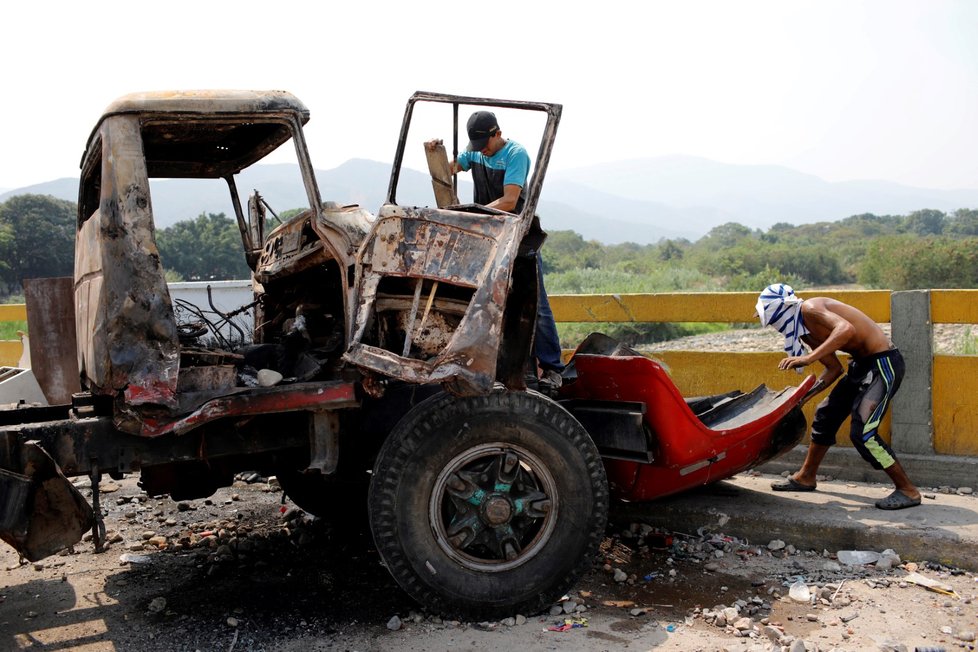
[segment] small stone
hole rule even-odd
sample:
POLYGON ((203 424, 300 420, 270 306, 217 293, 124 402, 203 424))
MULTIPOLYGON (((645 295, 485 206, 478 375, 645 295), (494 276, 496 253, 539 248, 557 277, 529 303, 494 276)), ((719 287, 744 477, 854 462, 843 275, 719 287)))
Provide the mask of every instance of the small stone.
POLYGON ((620 583, 625 582, 628 578, 628 574, 618 568, 615 568, 613 578, 615 582, 620 583))
POLYGON ((762 628, 762 633, 766 636, 772 641, 776 642, 780 639, 783 634, 783 632, 775 627, 769 626, 771 625, 767 625, 762 628))
POLYGON ((719 571, 720 567, 717 563, 710 562, 712 563, 708 563, 704 566, 704 570, 708 571, 709 572, 714 572, 719 571))
POLYGON ((502 625, 508 627, 512 627, 516 625, 516 619, 513 617, 508 617, 500 621, 502 625))
POLYGON ((733 625, 735 629, 742 632, 751 630, 753 627, 753 622, 751 618, 747 617, 742 617, 737 620, 733 625))
POLYGON ((784 541, 777 539, 770 541, 767 547, 770 551, 775 551, 784 549, 786 545, 784 541))
POLYGON ((177 510, 181 512, 189 511, 191 508, 190 504, 182 501, 177 503, 177 510))
POLYGON ((521 626, 525 624, 527 622, 527 618, 523 615, 521 614, 517 614, 515 618, 515 623, 517 626, 521 626))
POLYGON ((151 614, 158 614, 164 611, 166 607, 166 599, 162 597, 157 597, 152 600, 149 604, 147 610, 151 614))
POLYGON ((561 606, 563 613, 568 614, 574 612, 578 605, 575 601, 570 600, 562 602, 561 606))
POLYGON ((971 642, 976 640, 976 632, 972 630, 962 630, 955 633, 954 636, 958 640, 966 642, 971 642))
POLYGON ((281 382, 283 378, 282 374, 276 371, 269 369, 262 369, 257 372, 257 378, 259 386, 264 387, 269 387, 274 386, 281 382))
POLYGON ((552 605, 549 612, 551 616, 556 616, 563 615, 563 608, 559 605, 552 605))
POLYGON ((964 486, 958 488, 957 493, 960 495, 971 495, 974 491, 972 487, 964 486))
POLYGON ((238 619, 233 617, 228 617, 226 623, 227 621, 228 626, 233 627, 238 627, 239 623, 238 619))
POLYGON ((396 614, 387 622, 386 627, 391 631, 399 631, 402 627, 402 621, 396 614))

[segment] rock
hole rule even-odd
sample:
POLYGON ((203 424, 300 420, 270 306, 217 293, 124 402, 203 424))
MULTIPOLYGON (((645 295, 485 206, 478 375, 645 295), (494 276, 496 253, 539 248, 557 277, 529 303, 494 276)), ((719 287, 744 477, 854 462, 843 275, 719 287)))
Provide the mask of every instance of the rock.
POLYGON ((971 642, 976 640, 976 632, 973 630, 962 630, 955 633, 954 636, 958 640, 966 642, 971 642))
POLYGON ((257 378, 259 386, 264 387, 269 387, 274 386, 281 382, 283 378, 282 374, 276 371, 269 369, 262 369, 257 372, 257 378))
POLYGON ((775 627, 767 625, 762 628, 762 633, 766 636, 772 641, 775 642, 779 641, 784 632, 775 627))
POLYGON ((524 625, 527 621, 527 619, 524 615, 520 614, 517 614, 515 618, 515 624, 518 626, 524 625))
POLYGON ((722 610, 722 613, 727 623, 732 623, 738 618, 739 614, 739 610, 734 607, 727 607, 722 610))
POLYGON ((561 607, 563 611, 563 613, 568 614, 573 613, 576 609, 578 605, 574 600, 568 600, 561 603, 561 607))
POLYGON ((499 622, 504 626, 511 627, 516 626, 516 619, 513 617, 508 617, 499 622))
POLYGON ((807 646, 805 641, 801 639, 797 639, 792 642, 789 648, 789 652, 807 652, 807 646))
POLYGON ((388 630, 393 631, 399 631, 402 627, 402 621, 396 614, 387 622, 386 626, 388 630))
POLYGON ((784 541, 776 539, 769 542, 767 546, 768 550, 775 551, 785 549, 786 545, 784 541))
POLYGON ((712 563, 708 563, 704 566, 704 570, 708 571, 709 572, 714 572, 718 571, 721 567, 716 563, 714 563, 710 562, 712 563))
POLYGON ((620 583, 624 582, 628 579, 628 575, 623 571, 619 568, 615 568, 613 578, 615 582, 620 583))
POLYGON ((157 597, 152 600, 149 604, 147 609, 148 613, 153 614, 158 614, 164 611, 166 607, 166 599, 162 597, 157 597))
POLYGON ((799 580, 792 584, 789 589, 789 597, 793 600, 800 602, 808 602, 811 598, 811 594, 807 586, 803 581, 799 580))
POLYGON ((732 626, 738 631, 744 632, 749 631, 753 628, 753 622, 751 618, 747 617, 742 617, 737 620, 732 626))
POLYGON ((969 495, 973 494, 973 488, 968 486, 958 487, 957 493, 960 495, 969 495))
POLYGON ((857 550, 840 550, 837 554, 838 561, 842 564, 847 565, 860 565, 876 563, 881 558, 881 554, 873 551, 857 550))
POLYGON ((237 619, 233 617, 228 617, 226 623, 227 621, 228 626, 233 627, 238 627, 239 623, 237 619))
POLYGON ((556 616, 563 615, 563 608, 559 605, 553 605, 550 609, 549 614, 552 616, 556 616))

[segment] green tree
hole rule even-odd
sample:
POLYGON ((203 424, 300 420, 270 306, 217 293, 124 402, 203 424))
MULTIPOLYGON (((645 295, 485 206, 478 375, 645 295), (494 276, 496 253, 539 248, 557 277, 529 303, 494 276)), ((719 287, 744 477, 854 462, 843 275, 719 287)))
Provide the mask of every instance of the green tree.
POLYGON ((250 272, 245 260, 237 224, 223 214, 203 213, 195 219, 181 221, 157 232, 156 239, 164 267, 189 280, 225 280, 249 278, 250 272))
POLYGON ((907 216, 906 221, 906 229, 911 233, 924 236, 929 235, 939 235, 943 233, 945 224, 946 216, 943 212, 931 209, 922 209, 914 212, 907 216))
POLYGON ((978 210, 972 209, 959 209, 953 213, 953 216, 949 219, 944 233, 951 235, 978 236, 978 210))
POLYGON ((0 262, 0 278, 3 284, 3 294, 18 292, 23 279, 62 276, 70 276, 73 272, 76 203, 46 195, 26 194, 15 196, 0 204, 0 262))

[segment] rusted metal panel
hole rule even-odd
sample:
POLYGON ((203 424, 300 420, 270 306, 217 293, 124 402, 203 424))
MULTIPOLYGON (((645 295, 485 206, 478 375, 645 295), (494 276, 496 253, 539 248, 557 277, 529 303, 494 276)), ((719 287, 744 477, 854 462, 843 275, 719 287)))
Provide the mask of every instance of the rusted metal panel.
POLYGON ((32 359, 31 368, 49 404, 70 404, 72 394, 80 391, 78 368, 72 285, 71 277, 40 279, 28 279, 23 282, 30 337, 35 353, 32 359))
POLYGON ((55 553, 81 540, 82 536, 94 524, 94 512, 81 495, 65 477, 52 458, 35 442, 24 442, 20 448, 19 468, 15 471, 0 468, 0 495, 4 496, 0 504, 0 537, 28 559, 35 561, 55 553))
POLYGON ((310 410, 341 409, 355 407, 359 404, 353 383, 339 382, 305 383, 258 389, 242 390, 239 394, 223 396, 210 400, 192 412, 175 419, 145 417, 142 422, 141 436, 156 437, 169 434, 183 434, 217 419, 254 415, 310 410))
POLYGON ((91 330, 83 334, 81 370, 89 387, 95 392, 107 394, 123 393, 128 406, 149 404, 174 408, 179 358, 179 349, 175 321, 155 240, 148 180, 138 117, 121 115, 102 121, 100 141, 103 145, 100 206, 98 211, 82 225, 78 235, 80 253, 76 255, 76 309, 91 330))
MULTIPOLYGON (((513 262, 518 246, 518 219, 506 213, 484 215, 453 211, 384 206, 371 234, 361 249, 356 316, 351 344, 345 356, 346 361, 368 370, 414 383, 441 382, 458 394, 476 394, 488 392, 495 381, 497 357, 501 339, 503 314, 508 293, 513 262), (437 342, 447 342, 438 352, 426 347, 404 352, 405 342, 382 338, 386 334, 397 332, 412 338, 417 330, 417 313, 409 310, 409 319, 399 321, 399 329, 379 329, 378 292, 384 278, 425 278, 455 288, 472 290, 464 315, 451 333, 446 330, 455 318, 435 317, 444 330, 437 334, 437 342)), ((431 318, 426 310, 422 315, 426 321, 431 318)))

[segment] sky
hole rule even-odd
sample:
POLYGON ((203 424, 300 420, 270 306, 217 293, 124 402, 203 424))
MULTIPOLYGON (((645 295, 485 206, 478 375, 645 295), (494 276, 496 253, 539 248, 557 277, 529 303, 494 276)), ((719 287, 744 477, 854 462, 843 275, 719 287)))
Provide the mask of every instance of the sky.
POLYGON ((76 175, 88 134, 106 106, 118 96, 137 91, 210 88, 282 89, 296 94, 312 112, 306 134, 316 168, 331 169, 352 158, 391 161, 406 100, 416 90, 561 103, 564 110, 550 169, 568 169, 612 161, 681 154, 736 164, 782 165, 832 181, 873 179, 931 188, 978 188, 978 3, 967 0, 741 0, 549 1, 439 2, 424 0, 393 2, 268 2, 209 0, 51 2, 36 0, 5 4, 1 10, 0 188, 13 188, 76 175))

